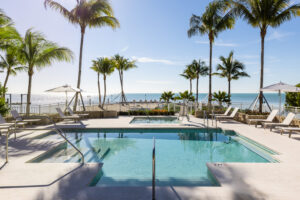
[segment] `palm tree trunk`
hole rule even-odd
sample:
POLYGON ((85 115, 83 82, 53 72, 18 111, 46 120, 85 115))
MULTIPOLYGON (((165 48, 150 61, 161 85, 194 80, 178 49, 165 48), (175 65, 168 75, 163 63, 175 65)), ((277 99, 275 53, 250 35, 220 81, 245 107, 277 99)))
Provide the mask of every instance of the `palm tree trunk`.
POLYGON ((212 41, 210 38, 210 48, 209 63, 209 89, 208 100, 208 104, 209 108, 211 107, 212 95, 212 41))
MULTIPOLYGON (((10 70, 8 68, 6 75, 6 76, 3 87, 6 88, 8 80, 10 74, 10 70)), ((4 89, 3 97, 5 98, 5 91, 4 89)))
POLYGON ((100 80, 100 73, 97 73, 97 77, 98 89, 99 103, 99 106, 101 106, 101 93, 100 80))
MULTIPOLYGON (((83 28, 81 28, 81 36, 80 49, 79 64, 78 76, 77 83, 77 88, 79 88, 80 90, 81 78, 82 62, 83 46, 84 41, 85 27, 83 28)), ((73 110, 76 111, 78 99, 78 93, 76 93, 74 104, 73 110)))
POLYGON ((190 79, 190 93, 192 93, 192 79, 190 79))
POLYGON ((103 110, 104 108, 104 107, 106 96, 106 76, 107 75, 103 74, 104 86, 104 95, 102 105, 103 110))
POLYGON ((197 76, 196 85, 196 105, 198 109, 198 98, 199 90, 198 92, 199 85, 198 87, 199 80, 199 76, 197 76))
POLYGON ((34 72, 30 71, 28 73, 29 78, 28 85, 27 99, 26 112, 26 116, 29 116, 30 112, 31 96, 32 79, 32 77, 33 73, 34 72))
POLYGON ((259 112, 262 112, 263 98, 263 92, 260 90, 262 89, 264 84, 263 85, 264 79, 264 42, 266 33, 266 29, 261 29, 261 63, 260 80, 260 87, 259 104, 259 112))
POLYGON ((123 79, 124 81, 123 76, 123 71, 121 71, 121 86, 122 98, 122 102, 126 102, 126 99, 124 91, 124 86, 123 79))
POLYGON ((228 91, 229 101, 229 105, 231 102, 231 82, 232 81, 228 80, 228 91))

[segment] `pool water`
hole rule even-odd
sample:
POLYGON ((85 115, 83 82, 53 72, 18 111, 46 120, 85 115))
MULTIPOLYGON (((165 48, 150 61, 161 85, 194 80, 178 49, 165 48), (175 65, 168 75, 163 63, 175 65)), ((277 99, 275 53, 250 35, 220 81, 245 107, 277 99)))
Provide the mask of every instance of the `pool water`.
MULTIPOLYGON (((254 152, 250 147, 239 142, 240 138, 234 132, 230 131, 225 133, 220 129, 101 129, 87 130, 68 131, 67 136, 83 153, 87 162, 103 162, 103 167, 91 184, 99 186, 150 186, 152 179, 152 158, 153 138, 155 138, 156 148, 156 184, 159 186, 213 186, 217 185, 216 181, 211 176, 207 168, 206 163, 211 162, 233 162, 264 163, 269 162, 266 152, 256 147, 254 152)), ((80 162, 80 156, 66 143, 36 158, 33 162, 80 162)))
POLYGON ((177 124, 179 123, 179 119, 178 121, 177 117, 134 117, 132 121, 131 120, 130 124, 177 124))

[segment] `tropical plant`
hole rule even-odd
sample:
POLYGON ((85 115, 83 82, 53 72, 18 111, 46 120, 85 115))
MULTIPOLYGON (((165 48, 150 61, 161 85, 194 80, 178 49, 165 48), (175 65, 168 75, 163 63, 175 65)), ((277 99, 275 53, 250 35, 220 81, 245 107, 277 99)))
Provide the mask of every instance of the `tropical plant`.
POLYGON ((208 98, 209 108, 212 100, 212 52, 213 44, 219 33, 227 29, 232 29, 235 22, 234 17, 231 11, 228 11, 229 6, 228 1, 221 0, 210 2, 205 11, 202 16, 198 16, 193 14, 190 20, 190 28, 188 31, 188 38, 199 34, 202 35, 208 35, 210 51, 209 56, 209 93, 208 98))
MULTIPOLYGON (((202 76, 207 76, 209 70, 204 61, 201 61, 200 58, 197 62, 197 60, 193 60, 192 64, 191 65, 192 70, 195 74, 196 78, 196 102, 198 102, 199 90, 199 77, 202 76)), ((198 108, 198 103, 197 106, 198 108)))
MULTIPOLYGON (((288 92, 286 94, 286 102, 287 106, 300 107, 300 93, 288 92)), ((298 87, 299 87, 300 89, 300 83, 295 86, 298 87)))
POLYGON ((166 91, 162 93, 160 99, 161 100, 162 100, 168 103, 172 100, 174 100, 174 93, 171 91, 166 91))
MULTIPOLYGON (((8 80, 10 75, 16 76, 17 72, 25 70, 26 68, 25 66, 21 66, 18 59, 16 55, 16 51, 10 50, 11 49, 6 49, 6 53, 4 56, 0 55, 0 68, 6 70, 6 75, 5 80, 3 86, 5 89, 7 86, 8 80)), ((5 96, 5 93, 3 93, 3 96, 5 96)))
POLYGON ((130 69, 135 68, 137 67, 136 62, 137 61, 127 59, 122 56, 121 56, 118 54, 116 54, 113 58, 115 65, 115 67, 118 71, 120 80, 121 90, 121 101, 122 103, 127 101, 126 98, 124 91, 124 71, 126 71, 130 69))
MULTIPOLYGON (((110 4, 107 0, 77 0, 76 6, 71 10, 69 10, 62 5, 56 1, 52 0, 45 0, 44 3, 45 7, 49 6, 51 8, 59 12, 71 23, 80 26, 81 34, 80 46, 79 63, 78 77, 77 84, 77 88, 80 88, 81 82, 82 61, 83 49, 83 45, 86 28, 89 27, 91 28, 96 27, 100 28, 101 27, 108 26, 114 29, 119 28, 119 23, 117 19, 113 15, 113 10, 110 4)), ((74 110, 76 110, 77 103, 78 99, 78 92, 75 97, 74 106, 74 110)))
POLYGON ((229 55, 226 59, 224 56, 220 56, 220 58, 221 64, 217 64, 217 72, 213 74, 216 75, 222 78, 227 78, 228 84, 228 91, 229 99, 230 101, 231 91, 231 81, 233 80, 237 80, 242 77, 251 77, 244 71, 245 69, 245 65, 237 60, 234 60, 233 57, 233 52, 232 50, 229 54, 229 55))
POLYGON ((26 32, 25 36, 20 42, 20 47, 17 54, 22 64, 26 65, 26 70, 28 74, 29 81, 28 83, 27 102, 26 111, 26 115, 30 114, 31 93, 32 83, 32 77, 35 70, 40 70, 45 67, 50 65, 56 61, 70 61, 73 59, 73 55, 72 51, 65 47, 60 47, 55 43, 47 40, 42 33, 36 32, 29 28, 26 32))
POLYGON ((0 113, 3 117, 4 116, 8 113, 9 109, 9 107, 5 101, 5 97, 4 96, 6 92, 7 89, 5 87, 4 88, 0 82, 0 113))
MULTIPOLYGON (((92 69, 96 71, 99 74, 97 75, 101 74, 103 75, 104 87, 104 94, 102 103, 101 107, 104 108, 105 101, 106 97, 106 80, 107 76, 113 73, 115 68, 115 66, 114 61, 108 58, 98 58, 97 60, 93 61, 93 65, 92 69)), ((100 83, 98 86, 99 92, 100 92, 100 83)), ((98 97, 101 98, 101 96, 98 97)), ((100 95, 100 93, 98 94, 100 95)))
POLYGON ((99 103, 98 105, 101 109, 102 107, 102 102, 101 98, 102 100, 101 93, 100 78, 100 72, 99 68, 100 68, 98 60, 94 60, 92 61, 93 65, 91 68, 93 70, 97 73, 97 79, 98 93, 99 103))
POLYGON ((192 80, 193 80, 197 77, 195 73, 195 71, 193 71, 192 65, 187 65, 186 68, 182 74, 179 75, 189 80, 190 82, 190 93, 192 93, 192 80))
MULTIPOLYGON (((247 23, 256 28, 256 27, 260 29, 261 45, 261 58, 260 81, 260 90, 264 85, 264 51, 265 35, 266 37, 268 27, 276 28, 286 21, 290 20, 291 18, 300 14, 300 4, 295 4, 291 5, 291 0, 239 0, 235 1, 233 0, 232 3, 233 8, 232 10, 234 14, 243 18, 247 23)), ((260 91, 259 106, 259 111, 262 112, 263 97, 263 93, 264 92, 260 91)))
POLYGON ((175 100, 184 100, 191 101, 191 102, 195 101, 195 97, 193 95, 193 93, 192 93, 187 90, 183 92, 179 92, 179 96, 177 96, 176 95, 175 100))
POLYGON ((224 91, 217 91, 219 92, 214 92, 213 95, 213 101, 217 101, 219 104, 219 106, 222 106, 223 103, 230 103, 230 95, 229 95, 224 91))

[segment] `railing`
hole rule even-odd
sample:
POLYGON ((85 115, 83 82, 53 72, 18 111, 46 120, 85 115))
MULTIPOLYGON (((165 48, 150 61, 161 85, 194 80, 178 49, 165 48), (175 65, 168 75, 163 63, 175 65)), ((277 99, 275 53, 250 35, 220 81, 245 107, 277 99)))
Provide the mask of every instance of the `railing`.
POLYGON ((153 136, 153 144, 152 159, 152 200, 153 200, 157 199, 154 197, 156 196, 155 193, 155 183, 156 185, 155 178, 155 169, 156 165, 155 156, 155 139, 153 136))
POLYGON ((18 129, 25 130, 49 130, 54 131, 58 134, 70 145, 80 154, 82 163, 84 163, 84 156, 80 150, 72 143, 63 135, 65 134, 62 129, 57 126, 56 124, 50 117, 46 116, 32 116, 28 117, 25 118, 29 119, 46 119, 50 121, 52 124, 53 122, 54 128, 20 128, 18 129))

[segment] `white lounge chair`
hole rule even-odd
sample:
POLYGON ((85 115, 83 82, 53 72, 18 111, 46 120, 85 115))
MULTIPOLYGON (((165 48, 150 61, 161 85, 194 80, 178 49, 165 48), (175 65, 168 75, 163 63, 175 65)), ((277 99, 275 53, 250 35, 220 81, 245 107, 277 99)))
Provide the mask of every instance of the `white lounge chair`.
POLYGON ((19 113, 15 110, 11 110, 11 113, 13 117, 14 118, 16 123, 19 124, 22 122, 25 123, 31 123, 41 121, 41 119, 26 119, 26 118, 19 115, 19 113))
POLYGON ((270 131, 272 131, 273 128, 280 127, 286 127, 290 125, 295 116, 295 114, 290 112, 284 120, 283 122, 279 123, 262 123, 264 128, 270 127, 270 131))
POLYGON ((232 108, 232 106, 229 106, 223 114, 210 114, 210 116, 216 116, 214 117, 219 116, 227 116, 230 111, 232 108))
POLYGON ((80 121, 80 117, 78 116, 65 116, 61 109, 60 108, 56 108, 56 110, 58 113, 61 119, 66 120, 74 120, 74 122, 80 121))
POLYGON ((248 123, 250 126, 251 122, 255 122, 255 126, 256 128, 258 124, 261 123, 265 123, 267 122, 272 123, 278 112, 279 111, 275 109, 273 110, 272 111, 267 118, 268 119, 248 119, 247 123, 248 123))
POLYGON ((231 116, 217 116, 215 117, 217 121, 227 120, 234 119, 234 118, 237 113, 239 109, 240 108, 234 108, 233 112, 229 115, 231 116))
POLYGON ((68 106, 67 109, 71 116, 79 116, 80 118, 84 118, 89 116, 89 114, 74 114, 73 110, 68 106))
POLYGON ((283 132, 289 132, 289 138, 290 138, 292 133, 295 132, 300 132, 300 127, 280 127, 279 130, 280 128, 280 132, 282 136, 283 132))

